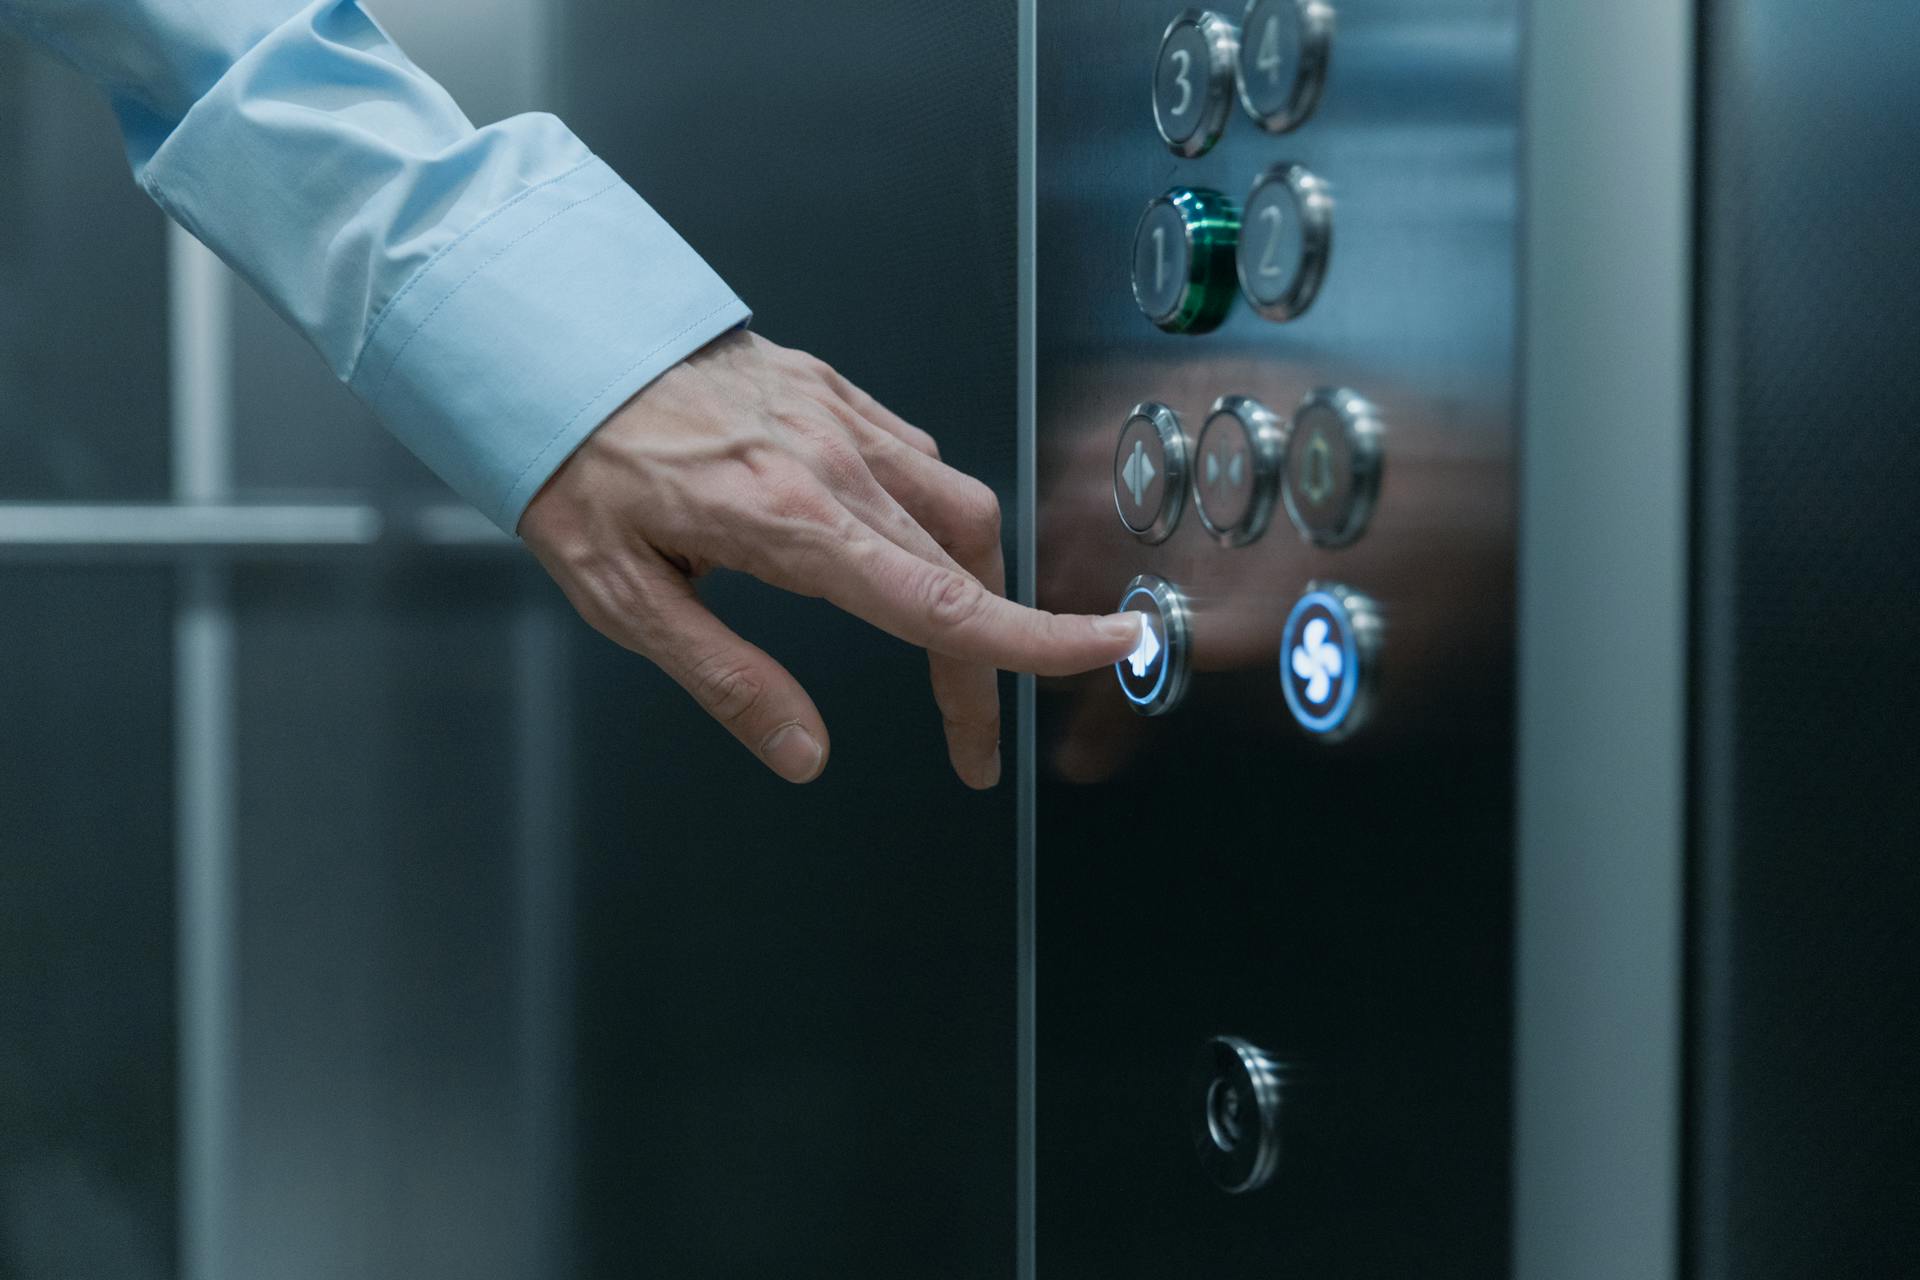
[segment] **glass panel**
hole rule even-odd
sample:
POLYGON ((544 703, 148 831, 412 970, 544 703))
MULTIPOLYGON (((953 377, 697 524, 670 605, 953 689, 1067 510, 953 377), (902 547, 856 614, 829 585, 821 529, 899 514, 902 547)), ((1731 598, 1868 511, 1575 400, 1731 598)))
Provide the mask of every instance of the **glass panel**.
POLYGON ((162 570, 47 570, 0 567, 0 1275, 15 1277, 85 1276, 92 1280, 146 1280, 171 1275, 174 1249, 175 1080, 172 808, 170 574, 162 570))
POLYGON ((169 485, 165 220, 131 179, 114 121, 100 96, 74 73, 0 34, 0 239, 0 499, 130 499, 162 497, 169 485))

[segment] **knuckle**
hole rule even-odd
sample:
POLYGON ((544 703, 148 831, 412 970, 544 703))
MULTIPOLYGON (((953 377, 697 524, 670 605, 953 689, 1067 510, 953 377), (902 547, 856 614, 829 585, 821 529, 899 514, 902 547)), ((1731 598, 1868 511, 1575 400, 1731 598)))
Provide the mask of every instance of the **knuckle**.
POLYGON ((965 575, 942 569, 934 569, 928 574, 923 590, 928 617, 936 628, 943 631, 963 627, 978 618, 986 601, 985 589, 976 581, 965 575))
POLYGON ((766 688, 752 667, 729 655, 720 655, 703 659, 692 669, 689 684, 695 698, 714 718, 728 725, 741 725, 764 703, 766 688))
POLYGON ((930 433, 918 428, 908 428, 913 433, 909 437, 910 442, 935 461, 940 461, 942 457, 941 451, 936 440, 930 433))
POLYGON ((998 543, 1002 525, 1002 511, 998 497, 986 484, 970 479, 962 492, 961 505, 963 525, 970 534, 982 542, 998 543))

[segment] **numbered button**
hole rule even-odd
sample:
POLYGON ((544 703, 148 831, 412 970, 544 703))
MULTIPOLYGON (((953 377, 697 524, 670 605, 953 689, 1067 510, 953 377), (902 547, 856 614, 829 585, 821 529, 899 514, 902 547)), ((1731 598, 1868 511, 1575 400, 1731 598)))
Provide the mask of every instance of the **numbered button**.
POLYGON ((1151 574, 1135 577, 1123 592, 1118 611, 1137 613, 1142 617, 1141 637, 1133 653, 1114 666, 1123 695, 1138 714, 1155 717, 1171 711, 1179 704, 1187 687, 1189 636, 1188 609, 1184 595, 1172 584, 1151 574))
POLYGON ((1240 288, 1254 309, 1266 319, 1289 322, 1306 312, 1318 294, 1330 260, 1332 237, 1332 201, 1324 183, 1303 166, 1289 163, 1270 168, 1256 181, 1246 201, 1237 257, 1240 288))
POLYGON ((1244 396, 1226 396, 1215 402, 1197 440, 1193 488, 1198 513, 1204 526, 1224 547, 1239 547, 1255 541, 1268 526, 1275 503, 1286 435, 1280 420, 1260 402, 1244 396))
POLYGON ((1312 114, 1320 99, 1325 81, 1335 23, 1334 9, 1319 0, 1253 0, 1246 11, 1235 70, 1239 99, 1244 109, 1268 132, 1283 133, 1299 127, 1312 114))
POLYGON ((1178 523, 1184 506, 1187 470, 1186 438, 1177 415, 1164 404, 1145 402, 1134 407, 1122 431, 1114 460, 1114 491, 1116 508, 1125 527, 1149 545, 1166 540, 1178 523))
POLYGON ((1351 735, 1363 725, 1370 710, 1377 672, 1381 627, 1379 612, 1367 597, 1336 584, 1313 584, 1291 609, 1284 626, 1279 656, 1280 677, 1287 706, 1300 727, 1324 741, 1335 741, 1351 735))
POLYGON ((1314 545, 1331 548, 1348 545, 1363 533, 1376 503, 1383 462, 1382 429, 1375 409, 1357 394, 1343 389, 1321 389, 1310 394, 1296 411, 1288 432, 1282 489, 1286 511, 1303 538, 1314 545))
POLYGON ((1175 18, 1163 35, 1154 75, 1154 117, 1161 136, 1176 154, 1195 158, 1210 149, 1220 137, 1232 108, 1238 48, 1238 31, 1231 19, 1204 9, 1188 9, 1175 18))
POLYGON ((1133 286, 1137 304, 1150 321, 1166 332, 1200 334, 1218 327, 1230 309, 1234 293, 1236 244, 1241 220, 1233 203, 1219 192, 1197 188, 1176 188, 1151 201, 1137 225, 1134 247, 1133 286))

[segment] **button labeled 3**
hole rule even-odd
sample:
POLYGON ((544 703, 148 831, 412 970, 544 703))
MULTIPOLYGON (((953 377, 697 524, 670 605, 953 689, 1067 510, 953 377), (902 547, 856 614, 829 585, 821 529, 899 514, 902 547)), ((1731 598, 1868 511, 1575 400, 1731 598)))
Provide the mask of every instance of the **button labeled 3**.
POLYGON ((1116 509, 1124 525, 1145 543, 1154 544, 1165 540, 1177 525, 1184 507, 1187 473, 1187 443, 1178 415, 1165 405, 1146 401, 1133 408, 1120 436, 1114 460, 1114 493, 1116 509))
POLYGON ((1350 544, 1363 534, 1376 502, 1383 463, 1382 431, 1376 410, 1358 394, 1342 389, 1320 389, 1310 394, 1296 411, 1289 430, 1284 471, 1283 496, 1288 515, 1304 539, 1317 546, 1332 548, 1350 544))
POLYGON ((1280 678, 1288 708, 1301 727, 1328 742, 1345 738, 1360 728, 1370 711, 1378 658, 1381 624, 1377 610, 1367 597, 1337 584, 1313 584, 1292 608, 1283 627, 1279 656, 1280 678))
POLYGON ((1134 577, 1123 594, 1118 611, 1139 613, 1144 619, 1141 640, 1133 653, 1114 666, 1122 692, 1137 713, 1155 717, 1173 710, 1183 698, 1188 678, 1189 623, 1185 598, 1172 584, 1150 574, 1134 577))
POLYGON ((1196 444, 1197 468, 1194 479, 1195 504, 1203 525, 1225 547, 1243 546, 1256 540, 1267 529, 1274 506, 1286 437, 1280 419, 1260 402, 1244 396, 1225 396, 1214 403, 1196 444))
POLYGON ((1216 191, 1196 188, 1175 188, 1150 202, 1137 225, 1133 253, 1133 288, 1138 307, 1158 327, 1169 332, 1200 334, 1216 329, 1229 311, 1234 294, 1235 248, 1240 226, 1240 215, 1231 201, 1216 191))
POLYGON ((1209 150, 1222 135, 1234 96, 1239 32, 1231 19, 1204 9, 1188 9, 1175 18, 1163 35, 1155 68, 1153 102, 1155 123, 1164 141, 1178 155, 1195 158, 1209 150))
POLYGON ((1237 256, 1237 269, 1241 290, 1261 317, 1280 322, 1290 321, 1305 313, 1318 295, 1330 261, 1332 238, 1332 200, 1325 184, 1302 165, 1288 163, 1275 166, 1258 177, 1247 198, 1237 256))
POLYGON ((1324 87, 1335 24, 1334 10, 1321 0, 1253 0, 1247 9, 1236 64, 1238 95, 1243 108, 1269 133, 1285 133, 1305 122, 1318 104, 1324 87))

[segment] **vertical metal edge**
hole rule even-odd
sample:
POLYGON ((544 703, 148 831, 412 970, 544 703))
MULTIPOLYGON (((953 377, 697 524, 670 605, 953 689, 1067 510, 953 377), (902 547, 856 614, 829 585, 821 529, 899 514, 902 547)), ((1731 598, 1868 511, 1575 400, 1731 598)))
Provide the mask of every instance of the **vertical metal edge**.
POLYGON ((1607 5, 1531 4, 1524 19, 1521 496, 1514 1273, 1525 1280, 1676 1276, 1679 1262, 1688 657, 1688 553, 1692 393, 1695 74, 1693 5, 1626 0, 1607 5))
MULTIPOLYGON (((1023 674, 1016 681, 1017 838, 1016 1265, 1018 1280, 1036 1280, 1037 1140, 1036 834, 1037 792, 1035 679, 1023 674)), ((1027 605, 1035 604, 1037 576, 1037 456, 1036 452, 1037 310, 1036 252, 1037 180, 1037 0, 1018 0, 1017 237, 1017 508, 1015 561, 1018 599, 1027 605)))
MULTIPOLYGON (((231 1116, 238 995, 236 965, 234 628, 230 610, 228 570, 219 564, 195 562, 179 569, 174 622, 174 707, 178 1104, 179 1274, 186 1280, 217 1280, 224 1275, 229 1235, 224 1211, 233 1149, 231 1116)), ((169 321, 173 498, 186 504, 222 501, 231 494, 231 282, 225 267, 185 231, 169 227, 169 321)))

